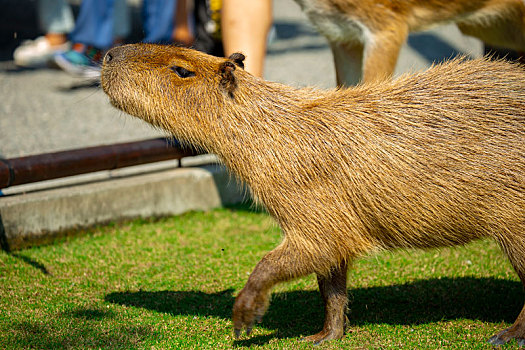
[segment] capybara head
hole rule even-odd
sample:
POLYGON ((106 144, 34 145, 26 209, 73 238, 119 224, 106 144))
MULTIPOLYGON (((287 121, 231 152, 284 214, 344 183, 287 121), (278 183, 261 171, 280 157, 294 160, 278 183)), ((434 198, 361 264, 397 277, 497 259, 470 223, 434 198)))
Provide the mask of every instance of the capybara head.
POLYGON ((102 88, 110 98, 111 103, 116 107, 132 115, 137 116, 156 126, 166 129, 178 134, 173 128, 179 125, 183 127, 185 123, 179 118, 204 116, 209 114, 216 115, 211 109, 222 106, 226 100, 235 98, 239 75, 250 75, 243 70, 244 55, 240 53, 232 54, 229 59, 210 56, 197 51, 174 46, 162 46, 146 44, 136 44, 116 47, 108 51, 104 58, 101 77, 102 88), (178 120, 172 120, 175 115, 178 120))

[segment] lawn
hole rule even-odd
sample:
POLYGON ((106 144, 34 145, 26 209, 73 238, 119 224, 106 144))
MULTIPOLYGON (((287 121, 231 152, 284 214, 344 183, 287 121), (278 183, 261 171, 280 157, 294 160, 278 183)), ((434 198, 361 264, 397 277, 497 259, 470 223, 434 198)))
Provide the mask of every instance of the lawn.
MULTIPOLYGON (((63 239, 54 244, 11 253, 0 252, 0 349, 42 348, 205 349, 243 348, 292 349, 314 348, 300 339, 314 333, 322 328, 323 310, 314 275, 277 286, 268 313, 250 337, 234 340, 230 318, 235 295, 239 292, 257 261, 280 241, 280 230, 267 214, 242 207, 236 207, 154 220, 138 220, 91 229, 79 237, 63 239)), ((349 274, 348 294, 351 301, 350 324, 345 338, 315 348, 351 349, 357 348, 412 349, 490 349, 485 340, 499 330, 509 326, 520 311, 524 298, 522 286, 507 260, 494 242, 485 240, 463 247, 424 251, 419 250, 388 252, 358 260, 349 274)), ((516 348, 515 341, 502 348, 516 348)))

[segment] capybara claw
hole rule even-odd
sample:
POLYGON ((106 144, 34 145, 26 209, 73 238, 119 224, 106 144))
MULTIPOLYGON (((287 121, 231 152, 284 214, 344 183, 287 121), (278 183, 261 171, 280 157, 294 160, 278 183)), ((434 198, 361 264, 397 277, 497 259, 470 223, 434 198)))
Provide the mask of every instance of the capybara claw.
MULTIPOLYGON (((500 346, 505 344, 508 342, 501 338, 496 335, 490 338, 489 337, 488 343, 494 346, 500 346)), ((515 338, 517 342, 518 347, 525 347, 525 338, 515 338)))
MULTIPOLYGON (((242 329, 236 329, 238 328, 234 329, 234 335, 235 339, 239 339, 242 333, 242 329)), ((253 328, 254 327, 250 326, 246 328, 246 335, 249 336, 252 332, 253 328)))
POLYGON ((246 328, 246 335, 249 336, 252 332, 255 322, 261 323, 268 303, 268 298, 267 294, 254 291, 247 287, 245 287, 236 298, 233 309, 233 323, 235 329, 242 333, 242 329, 246 328))
POLYGON ((318 341, 312 341, 310 338, 310 336, 302 338, 299 340, 302 342, 304 342, 310 343, 314 346, 320 345, 323 341, 322 340, 318 341))
POLYGON ((513 331, 511 326, 510 331, 508 330, 510 329, 506 329, 488 339, 488 343, 494 346, 499 346, 505 344, 513 339, 515 339, 519 347, 525 347, 525 338, 523 338, 519 335, 517 335, 515 331, 513 331))
POLYGON ((235 339, 239 339, 241 334, 241 330, 239 329, 234 329, 234 333, 235 339))
POLYGON ((324 331, 324 330, 316 334, 303 338, 302 341, 309 342, 313 344, 314 345, 318 345, 326 341, 343 338, 344 332, 344 331, 339 332, 333 331, 324 331))
POLYGON ((506 342, 497 335, 495 335, 490 338, 489 338, 487 342, 492 345, 495 346, 497 346, 505 344, 506 342))

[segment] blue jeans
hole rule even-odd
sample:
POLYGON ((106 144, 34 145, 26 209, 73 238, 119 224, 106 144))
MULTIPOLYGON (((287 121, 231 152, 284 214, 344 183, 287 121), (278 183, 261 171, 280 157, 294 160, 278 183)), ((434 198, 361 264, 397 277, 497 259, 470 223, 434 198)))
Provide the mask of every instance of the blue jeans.
MULTIPOLYGON (((114 41, 116 31, 121 36, 125 36, 115 30, 115 20, 118 20, 121 13, 116 14, 114 10, 120 8, 116 2, 122 0, 83 0, 81 4, 80 11, 73 31, 70 35, 70 41, 77 43, 81 43, 87 45, 91 45, 100 49, 107 49, 111 47, 114 41)), ((142 12, 145 35, 144 42, 167 43, 171 41, 175 8, 177 0, 144 0, 142 12)))
POLYGON ((145 34, 144 42, 153 43, 170 43, 172 40, 172 35, 175 9, 177 0, 144 0, 142 9, 143 23, 145 34))
POLYGON ((64 0, 38 0, 38 12, 41 28, 44 33, 55 33, 68 34, 74 27, 74 20, 72 11, 68 3, 64 0))

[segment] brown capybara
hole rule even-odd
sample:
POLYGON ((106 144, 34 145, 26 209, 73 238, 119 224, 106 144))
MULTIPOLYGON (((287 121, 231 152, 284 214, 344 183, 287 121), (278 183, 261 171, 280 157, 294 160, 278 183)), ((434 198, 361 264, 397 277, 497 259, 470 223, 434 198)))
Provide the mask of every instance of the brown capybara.
MULTIPOLYGON (((248 334, 265 313, 272 287, 278 283, 313 273, 317 275, 320 292, 325 303, 325 322, 322 331, 305 339, 316 343, 342 337, 346 320, 347 291, 346 286, 347 267, 353 259, 372 252, 400 248, 428 248, 463 244, 482 237, 493 237, 500 245, 525 284, 525 72, 521 66, 500 61, 456 59, 423 72, 380 83, 327 91, 308 88, 294 88, 256 78, 242 69, 243 54, 234 54, 229 59, 213 57, 190 49, 146 44, 134 44, 111 49, 105 56, 102 71, 102 86, 115 107, 168 131, 180 140, 218 155, 234 174, 248 184, 253 194, 276 220, 284 233, 283 241, 258 263, 233 305, 233 322, 236 335, 245 327, 248 334)), ((525 346, 525 307, 513 325, 490 339, 491 344, 502 344, 514 338, 525 346)))
POLYGON ((360 81, 370 82, 384 78, 393 74, 401 47, 407 40, 409 33, 428 29, 435 26, 451 23, 455 23, 462 33, 473 36, 493 46, 525 52, 525 0, 405 0, 401 1, 383 0, 296 0, 310 20, 330 42, 336 67, 337 80, 340 85, 354 85, 360 81))

